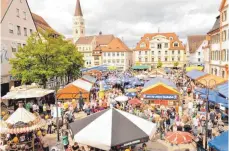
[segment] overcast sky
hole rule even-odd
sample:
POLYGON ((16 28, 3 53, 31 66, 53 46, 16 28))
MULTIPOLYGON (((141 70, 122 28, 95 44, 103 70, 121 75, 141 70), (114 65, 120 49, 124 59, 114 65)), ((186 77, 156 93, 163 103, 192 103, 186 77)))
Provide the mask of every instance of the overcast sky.
MULTIPOLYGON (((219 14, 218 10, 221 0, 81 0, 81 5, 86 25, 86 35, 94 35, 102 31, 103 34, 113 34, 118 37, 123 39, 126 44, 131 47, 135 46, 136 44, 145 33, 153 33, 158 32, 158 28, 160 28, 160 32, 176 32, 179 36, 181 40, 185 41, 187 35, 198 34, 206 34, 212 27, 215 21, 216 16, 219 14)), ((72 37, 72 20, 76 4, 76 0, 28 0, 32 12, 42 16, 55 30, 63 34, 67 37, 72 37)))

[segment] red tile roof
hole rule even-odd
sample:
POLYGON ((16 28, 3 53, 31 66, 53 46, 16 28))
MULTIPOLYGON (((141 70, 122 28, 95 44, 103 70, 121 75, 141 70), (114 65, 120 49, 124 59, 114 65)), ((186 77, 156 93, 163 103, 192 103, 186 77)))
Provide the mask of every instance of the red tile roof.
POLYGON ((118 38, 114 38, 107 46, 101 47, 102 51, 105 52, 119 52, 132 51, 126 46, 127 45, 123 42, 118 38))
POLYGON ((188 41, 189 52, 192 53, 196 52, 196 51, 201 45, 206 38, 206 35, 191 35, 193 36, 188 36, 188 40, 187 43, 188 41))
POLYGON ((150 47, 150 45, 149 41, 154 37, 158 35, 160 35, 165 36, 169 41, 170 36, 171 38, 172 36, 173 40, 170 40, 170 49, 168 50, 183 50, 185 49, 182 43, 182 41, 180 41, 178 36, 174 33, 146 33, 141 39, 137 45, 135 49, 136 50, 140 51, 138 50, 145 51, 150 50, 149 45, 150 47), (139 46, 143 43, 147 44, 146 45, 146 47, 142 48, 139 46), (175 42, 178 42, 179 46, 178 44, 178 47, 174 47, 173 43, 175 42))
POLYGON ((10 5, 13 0, 1 0, 1 23, 4 16, 6 13, 6 12, 10 5))
POLYGON ((60 34, 53 29, 42 17, 34 13, 32 13, 32 16, 35 24, 37 28, 41 30, 48 31, 52 32, 57 35, 62 35, 60 34))

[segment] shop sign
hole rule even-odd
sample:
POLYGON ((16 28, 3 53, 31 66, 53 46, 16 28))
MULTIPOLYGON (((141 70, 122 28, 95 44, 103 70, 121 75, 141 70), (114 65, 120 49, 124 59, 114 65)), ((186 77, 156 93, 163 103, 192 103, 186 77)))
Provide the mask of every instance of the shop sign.
POLYGON ((161 94, 163 95, 157 94, 146 94, 142 96, 146 99, 153 99, 168 100, 177 100, 177 95, 173 95, 161 94))

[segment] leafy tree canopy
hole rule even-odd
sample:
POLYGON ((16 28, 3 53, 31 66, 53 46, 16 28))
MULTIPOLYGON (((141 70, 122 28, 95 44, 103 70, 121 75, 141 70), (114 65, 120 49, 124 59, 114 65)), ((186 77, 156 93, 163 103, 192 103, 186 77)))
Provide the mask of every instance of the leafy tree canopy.
POLYGON ((27 43, 24 47, 19 49, 17 53, 14 53, 16 57, 10 60, 12 67, 11 71, 12 75, 23 83, 30 82, 35 82, 42 83, 42 85, 46 86, 46 82, 51 78, 56 77, 69 76, 70 74, 73 78, 78 71, 79 73, 79 68, 83 66, 83 60, 82 55, 78 52, 76 48, 73 44, 69 42, 64 40, 63 37, 59 36, 58 37, 54 36, 49 32, 38 32, 41 34, 35 33, 28 38, 27 43))
POLYGON ((164 64, 160 61, 158 61, 157 66, 157 68, 161 68, 163 65, 164 64))

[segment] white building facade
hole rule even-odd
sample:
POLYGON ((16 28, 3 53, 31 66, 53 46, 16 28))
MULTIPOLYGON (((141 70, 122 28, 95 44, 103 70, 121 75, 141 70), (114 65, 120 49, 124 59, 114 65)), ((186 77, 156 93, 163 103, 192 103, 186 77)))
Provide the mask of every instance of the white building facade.
POLYGON ((197 35, 193 36, 188 36, 186 48, 187 57, 187 61, 189 65, 202 65, 200 66, 204 65, 205 61, 204 63, 204 49, 208 44, 208 40, 206 40, 206 35, 197 35))
POLYGON ((186 62, 186 54, 184 46, 175 33, 157 33, 153 34, 145 34, 137 45, 133 53, 133 58, 134 64, 139 64, 152 66, 153 68, 157 66, 158 62, 161 62, 163 67, 174 67, 174 63, 178 62, 178 67, 182 67, 186 62))
POLYGON ((18 86, 19 84, 13 78, 10 73, 11 69, 11 65, 9 63, 10 58, 14 58, 16 53, 20 47, 23 47, 26 43, 27 38, 34 32, 38 31, 37 30, 33 20, 29 6, 27 2, 27 0, 1 0, 1 5, 2 3, 1 10, 2 8, 1 21, 1 83, 2 95, 3 95, 7 92, 8 92, 12 85, 13 86, 18 86))

